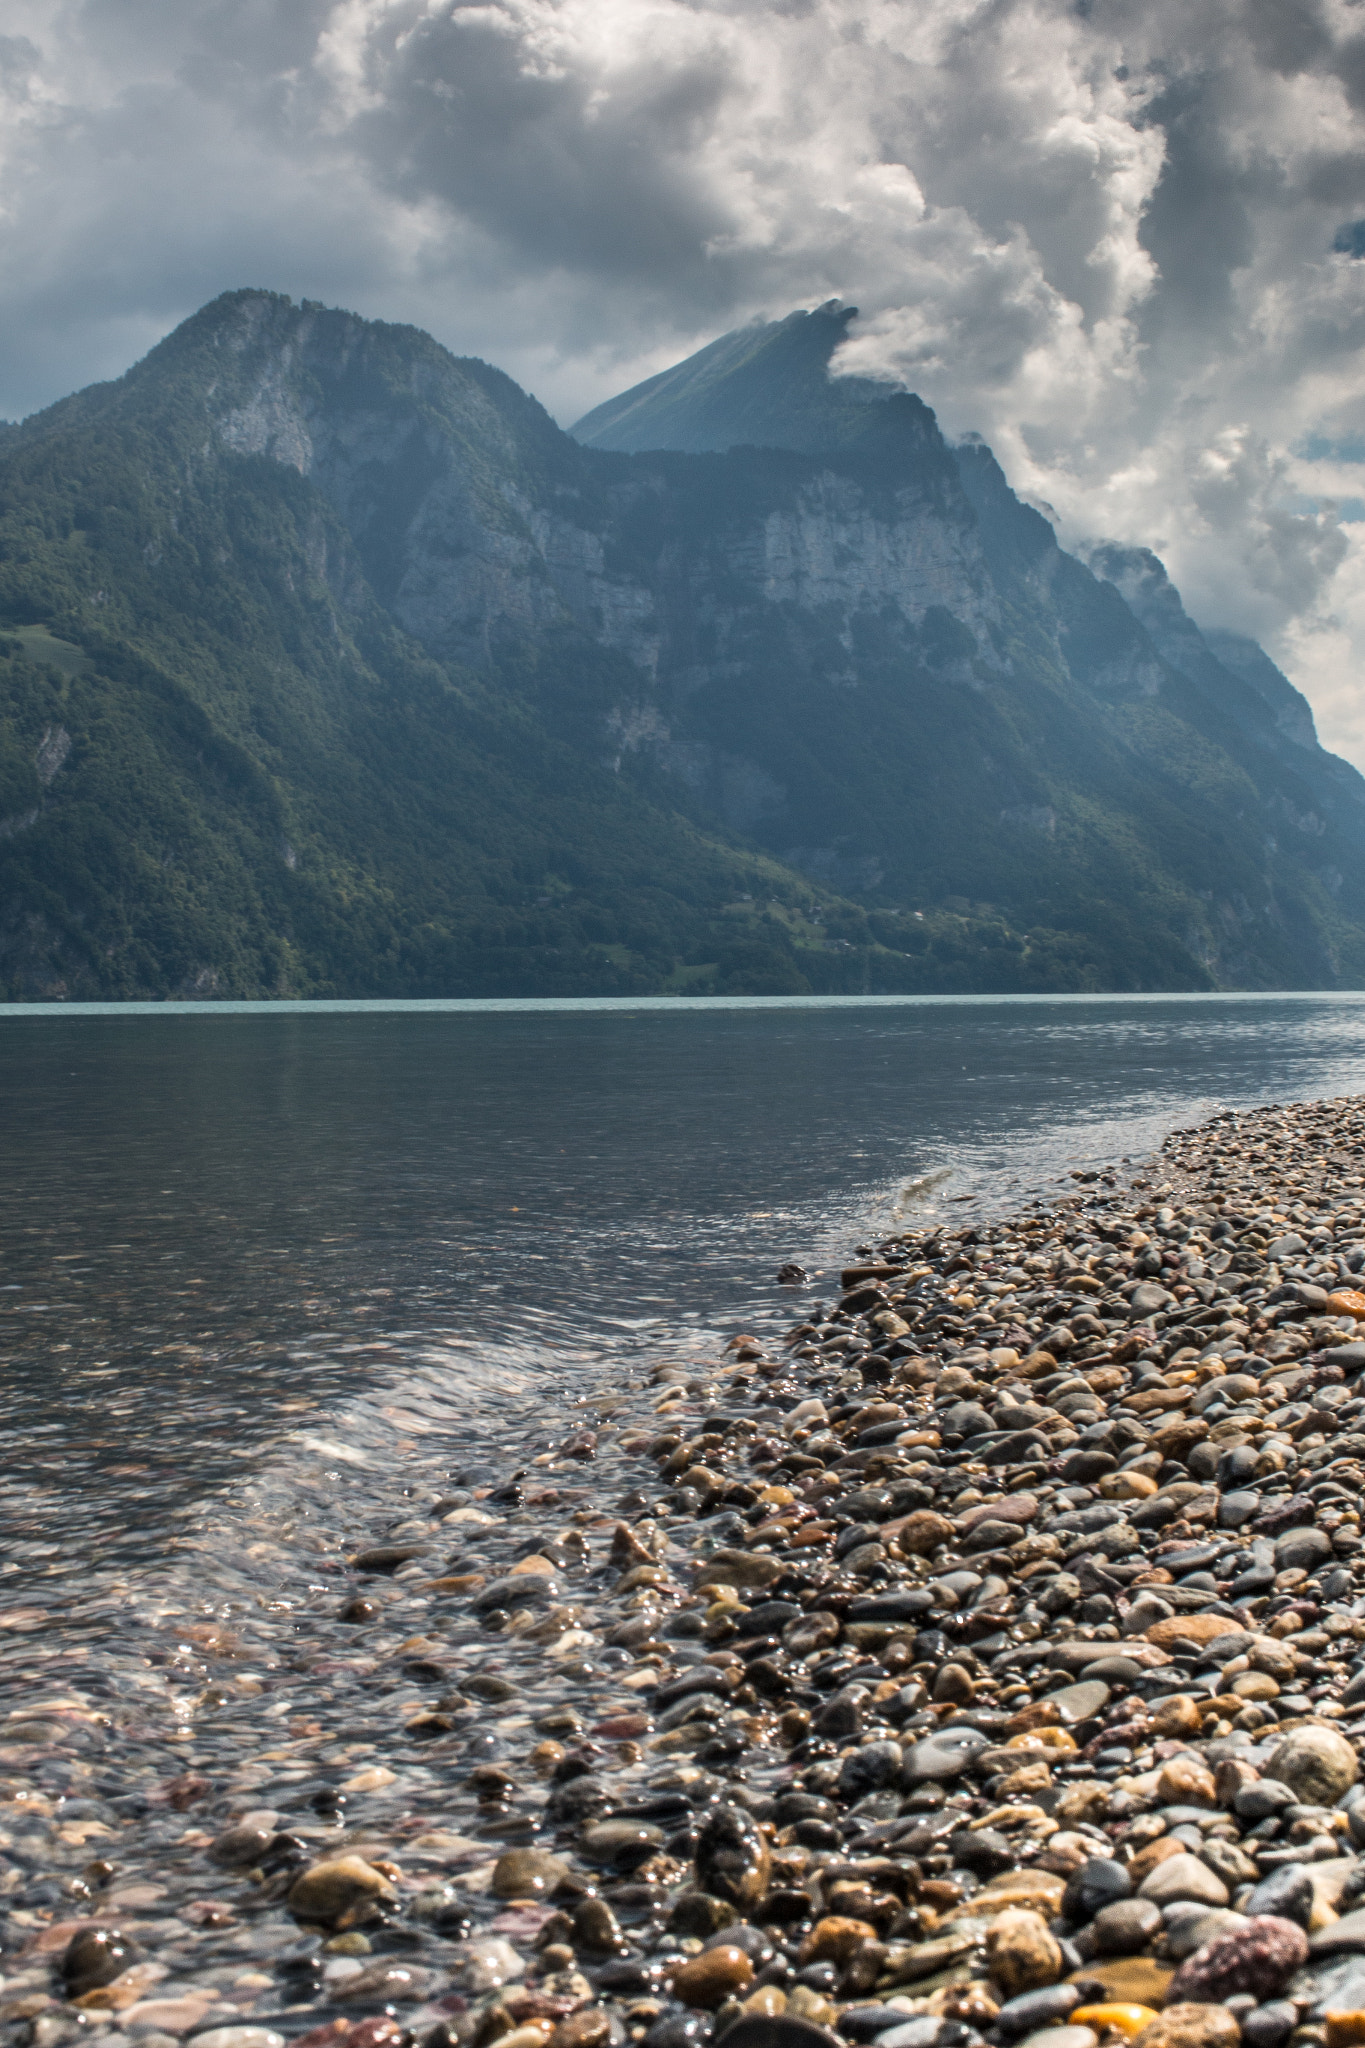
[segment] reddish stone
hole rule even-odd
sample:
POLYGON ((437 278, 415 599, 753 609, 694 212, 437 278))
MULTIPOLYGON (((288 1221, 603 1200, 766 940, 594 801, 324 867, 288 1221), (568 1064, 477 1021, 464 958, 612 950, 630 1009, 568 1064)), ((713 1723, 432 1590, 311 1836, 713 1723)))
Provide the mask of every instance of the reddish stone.
POLYGON ((1235 1993, 1248 1992, 1261 2001, 1277 1997, 1291 1974, 1308 1960, 1308 1939, 1298 1924, 1274 1915, 1260 1915, 1204 1944, 1179 1968, 1168 1989, 1167 2003, 1220 2004, 1235 1993))

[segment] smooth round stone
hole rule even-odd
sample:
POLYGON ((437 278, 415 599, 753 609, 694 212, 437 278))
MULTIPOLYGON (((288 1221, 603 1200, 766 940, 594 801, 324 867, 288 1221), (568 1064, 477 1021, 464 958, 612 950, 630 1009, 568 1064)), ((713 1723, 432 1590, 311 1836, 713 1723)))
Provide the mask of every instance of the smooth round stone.
POLYGON ((574 1934, 577 1941, 600 1954, 610 1955, 615 1953, 624 1945, 620 1925, 615 1914, 605 1900, 599 1897, 590 1897, 581 1901, 573 1915, 574 1934))
POLYGON ((734 1944, 723 1944, 703 1951, 683 1964, 673 1974, 671 1988, 674 1996, 685 2005, 706 2010, 713 2010, 750 1983, 754 1974, 753 1964, 744 1950, 734 1944))
POLYGON ((109 1984, 140 1957, 142 1952, 124 1933, 114 1928, 86 1928, 75 1934, 63 1952, 60 1969, 67 1995, 74 1998, 109 1984))
POLYGON ((996 2023, 999 2029, 1012 2038, 1055 2028, 1064 2022, 1080 2002, 1080 1994, 1073 1985, 1055 1984, 1018 1995, 1001 2006, 996 2023))
POLYGON ((277 2031, 265 2027, 246 2025, 225 2025, 194 2036, 195 2042, 205 2048, 285 2048, 285 2037, 277 2031))
POLYGON ((978 1753, 989 1745, 989 1738, 972 1729, 952 1729, 926 1738, 913 1744, 905 1756, 901 1782, 909 1787, 925 1782, 944 1782, 960 1776, 978 1753))
MULTIPOLYGON (((702 1952, 727 1945, 740 1948, 747 1954, 755 1969, 760 1970, 773 1959, 775 1952, 773 1944, 766 1934, 758 1928, 743 1922, 734 1922, 708 1937, 702 1943, 702 1952)), ((886 2009, 878 2006, 878 2012, 886 2009)))
POLYGON ((1111 1687, 1099 1679, 1086 1679, 1081 1682, 1063 1687, 1046 1695, 1046 1704, 1056 1708, 1064 1724, 1075 1724, 1093 1718, 1101 1712, 1111 1699, 1111 1687))
POLYGON ((745 1910, 761 1901, 769 1887, 771 1861, 768 1841, 750 1815, 739 1808, 721 1806, 703 1824, 695 1852, 696 1881, 700 1890, 745 1910))
POLYGON ((897 1783, 904 1758, 900 1744, 889 1739, 864 1744, 845 1759, 840 1771, 838 1789, 842 1798, 856 1800, 868 1792, 882 1789, 897 1783))
POLYGON ((1062 1899, 1062 1915, 1071 1922, 1088 1922, 1103 1909, 1129 1897, 1132 1889, 1131 1879, 1125 1866, 1110 1858, 1093 1857, 1087 1860, 1068 1881, 1062 1899))
POLYGON ((555 1889, 568 1875, 568 1864, 547 1851, 533 1848, 517 1848, 505 1852, 495 1864, 490 1887, 498 1898, 542 1899, 555 1889))
POLYGON ((1141 1953, 1156 1937, 1163 1925, 1160 1909, 1148 1899, 1126 1898, 1104 1906, 1095 1914, 1091 1924, 1091 1934, 1097 1954, 1104 1956, 1125 1956, 1141 1953))
POLYGON ((1240 2048, 1241 2035, 1237 2019, 1222 2006, 1184 2003, 1167 2007, 1143 2032, 1144 2048, 1240 2048))
POLYGON ((1246 2048, 1281 2048, 1298 2023, 1298 2008, 1291 2000, 1276 2000, 1254 2008, 1241 2017, 1242 2038, 1246 2048))
POLYGON ((878 2048, 934 2048, 944 2023, 940 2017, 930 2014, 924 2014, 907 2020, 877 2035, 878 2048))
POLYGON ((304 1920, 332 1923, 350 1908, 368 1899, 391 1900, 395 1895, 392 1887, 384 1876, 358 1855, 348 1854, 320 1862, 312 1866, 296 1880, 288 1895, 289 1909, 304 1920))
POLYGON ((1098 2036, 1090 2027, 1062 2025, 1043 2029, 1026 2036, 1021 2048, 1098 2048, 1098 2036))
POLYGON ((1238 1819, 1250 1825, 1278 1814, 1286 1807, 1294 1803, 1295 1796, 1288 1786, 1266 1777, 1237 1791, 1233 1801, 1233 1810, 1238 1819))
POLYGON ((498 1608, 513 1610, 548 1605, 559 1598, 559 1586, 553 1578, 539 1573, 511 1575, 492 1581, 478 1593, 473 1603, 474 1610, 479 1613, 486 1613, 498 1608))
POLYGON ((1093 1663, 1084 1667, 1083 1679, 1087 1683, 1098 1681, 1112 1685, 1121 1685, 1130 1688, 1143 1674, 1143 1667, 1130 1657, 1110 1654, 1102 1656, 1093 1663))
POLYGON ((245 1868, 257 1862, 271 1839, 271 1831, 261 1826, 238 1825, 226 1830, 215 1839, 208 1852, 210 1859, 224 1868, 245 1868))
POLYGON ((1162 1916, 1166 1929, 1166 1948, 1171 1961, 1182 1962, 1206 1943, 1232 1929, 1243 1925, 1247 1916, 1227 1908, 1207 1908, 1191 1903, 1166 1908, 1162 1916))
POLYGON ((1185 1900, 1216 1906, 1225 1906, 1230 1902, 1227 1887, 1200 1858, 1188 1851, 1161 1860, 1142 1882, 1139 1895, 1160 1906, 1185 1900))
POLYGON ((1319 1725, 1311 1725, 1293 1730, 1276 1749, 1262 1775, 1287 1785, 1301 1803, 1334 1806, 1358 1779, 1358 1764, 1353 1746, 1335 1730, 1319 1725))
POLYGON ((1289 1531, 1275 1543, 1275 1555, 1276 1571, 1300 1570, 1311 1573, 1333 1556, 1331 1540, 1323 1530, 1310 1526, 1289 1531))
POLYGON ((1275 1916, 1295 1923, 1305 1930, 1309 1927, 1313 1913, 1315 1893, 1309 1870, 1302 1864, 1291 1863, 1280 1866, 1257 1884, 1246 1901, 1243 1910, 1247 1916, 1275 1916))
MULTIPOLYGON (((658 1827, 627 1820, 608 1820, 591 1825, 580 1838, 579 1849, 587 1860, 625 1870, 637 1869, 661 1848, 665 1838, 662 1830, 658 1827)), ((545 1853, 530 1851, 522 1854, 545 1853)))

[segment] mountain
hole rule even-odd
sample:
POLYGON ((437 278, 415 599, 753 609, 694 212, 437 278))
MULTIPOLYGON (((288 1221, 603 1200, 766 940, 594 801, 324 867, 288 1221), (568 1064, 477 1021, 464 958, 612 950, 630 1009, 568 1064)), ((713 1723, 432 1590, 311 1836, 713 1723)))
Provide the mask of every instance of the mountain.
POLYGON ((0 436, 0 993, 11 997, 853 991, 1360 985, 1365 979, 1365 783, 1317 747, 1305 705, 1251 643, 1228 649, 1180 625, 1145 559, 1079 563, 1013 493, 984 445, 949 448, 919 399, 826 375, 850 314, 836 306, 739 333, 590 416, 571 437, 498 370, 451 356, 424 334, 254 290, 214 300, 118 381, 82 392, 0 436))
MULTIPOLYGON (((971 827, 942 787, 921 794, 937 846, 849 801, 840 820, 843 861, 813 863, 849 886, 859 852, 896 896, 914 895, 904 855, 894 867, 885 852, 899 840, 927 897, 991 896, 1014 923, 1035 918, 1092 936, 1127 922, 1143 949, 1171 939, 1185 962, 1167 961, 1174 987, 1196 962, 1214 985, 1358 985, 1364 963, 1358 935, 1365 910, 1365 777, 1319 746, 1309 704, 1251 639, 1196 627, 1157 558, 1145 549, 1099 548, 1085 564, 1061 550, 1049 521, 1015 497, 988 447, 975 435, 950 450, 921 402, 860 378, 830 378, 827 367, 855 312, 836 303, 744 328, 589 413, 572 432, 599 451, 663 448, 756 457, 744 439, 827 456, 846 475, 850 457, 877 450, 907 485, 933 479, 941 520, 963 536, 955 589, 935 589, 952 621, 975 630, 975 647, 959 643, 957 680, 987 702, 952 707, 959 745, 974 753, 980 814, 971 827), (955 467, 957 492, 943 482, 945 463, 955 467)), ((893 686, 894 704, 876 704, 875 724, 910 716, 936 725, 942 702, 930 685, 954 673, 941 641, 893 686)), ((924 584, 897 593, 903 618, 922 602, 924 584)), ((915 746, 906 734, 885 758, 910 767, 915 746)), ((810 869, 808 850, 787 844, 782 857, 810 869)), ((863 663, 854 663, 859 692, 875 687, 863 663)), ((1138 970, 1146 986, 1155 966, 1149 953, 1138 970)))

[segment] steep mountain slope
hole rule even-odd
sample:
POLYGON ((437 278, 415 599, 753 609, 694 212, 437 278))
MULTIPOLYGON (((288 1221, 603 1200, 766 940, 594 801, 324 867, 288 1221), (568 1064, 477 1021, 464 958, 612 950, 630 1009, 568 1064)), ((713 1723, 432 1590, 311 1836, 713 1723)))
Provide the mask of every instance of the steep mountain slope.
POLYGON ((1144 977, 1156 971, 1148 949, 1157 929, 1220 983, 1358 981, 1365 963, 1356 934, 1365 915, 1365 779, 1319 747, 1306 703, 1253 642, 1199 634, 1154 556, 1109 548, 1085 565, 1061 551, 1049 522, 1015 498, 989 449, 975 437, 949 452, 933 427, 913 456, 905 446, 906 409, 919 403, 858 379, 820 378, 852 314, 831 306, 739 332, 589 414, 573 431, 593 447, 729 449, 731 460, 759 461, 761 451, 736 445, 743 433, 792 450, 827 449, 830 466, 848 473, 851 456, 881 449, 884 468, 903 476, 952 461, 961 494, 939 485, 941 511, 976 549, 976 579, 942 595, 954 624, 989 621, 989 637, 948 657, 943 640, 877 680, 863 658, 848 673, 877 739, 903 725, 881 757, 915 776, 916 734, 951 732, 976 794, 971 824, 952 758, 934 757, 932 791, 911 784, 928 831, 883 817, 877 799, 844 785, 842 809, 828 820, 833 853, 759 835, 797 863, 853 886, 914 896, 914 878, 929 898, 991 896, 1012 918, 1035 918, 1094 933, 1130 919, 1144 977), (940 721, 943 682, 961 686, 940 721))
POLYGON ((920 401, 826 378, 844 316, 833 308, 731 338, 627 399, 621 432, 651 433, 662 405, 680 439, 751 431, 763 444, 640 454, 580 445, 495 369, 451 357, 425 334, 246 291, 209 305, 118 382, 80 393, 3 438, 0 453, 0 989, 9 994, 369 993, 1339 985, 1365 982, 1365 861, 1352 773, 1279 727, 1285 705, 1229 667, 1236 714, 1162 649, 1114 584, 1059 551, 1048 523, 1016 501, 985 448, 949 449, 920 401))
MULTIPOLYGON (((286 402, 271 381, 305 317, 285 303, 253 295, 218 304, 117 384, 84 392, 25 425, 0 466, 0 827, 0 988, 8 997, 163 994, 631 992, 665 986, 682 962, 704 962, 711 986, 805 987, 792 947, 806 936, 838 978, 844 966, 804 915, 821 901, 808 884, 659 810, 597 758, 588 758, 466 668, 434 662, 377 601, 365 571, 391 585, 385 505, 364 494, 354 540, 326 493, 299 473, 286 402), (283 330, 250 352, 250 337, 274 318, 283 330)), ((517 525, 500 494, 516 473, 518 431, 553 444, 558 432, 537 408, 484 366, 452 371, 444 392, 467 410, 440 426, 493 557, 517 525)), ((353 429, 354 470, 420 485, 419 466, 383 465, 385 427, 407 427, 383 381, 393 362, 412 387, 450 363, 425 337, 369 332, 348 320, 331 359, 345 388, 332 417, 353 429)), ((586 643, 557 651, 548 641, 525 657, 528 682, 543 659, 591 692, 624 666, 586 643)))

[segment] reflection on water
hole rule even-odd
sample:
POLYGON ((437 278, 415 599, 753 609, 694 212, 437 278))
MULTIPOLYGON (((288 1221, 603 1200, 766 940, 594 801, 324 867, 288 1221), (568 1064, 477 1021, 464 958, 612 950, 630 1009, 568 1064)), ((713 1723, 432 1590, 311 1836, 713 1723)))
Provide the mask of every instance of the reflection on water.
POLYGON ((5 1202, 0 1215, 0 1359, 8 1390, 0 1599, 58 1598, 64 1585, 173 1556, 210 1507, 221 1535, 247 1493, 285 1515, 294 1473, 324 1457, 360 1499, 392 1490, 408 1466, 436 1469, 479 1444, 533 1450, 571 1398, 677 1353, 704 1355, 737 1324, 778 1327, 800 1302, 771 1279, 784 1258, 819 1270, 857 1242, 935 1209, 963 1214, 1051 1189, 1068 1170, 1142 1153, 1219 1105, 1355 1091, 1365 1055, 1365 997, 716 1006, 617 1005, 15 1015, 0 1017, 5 1202))

